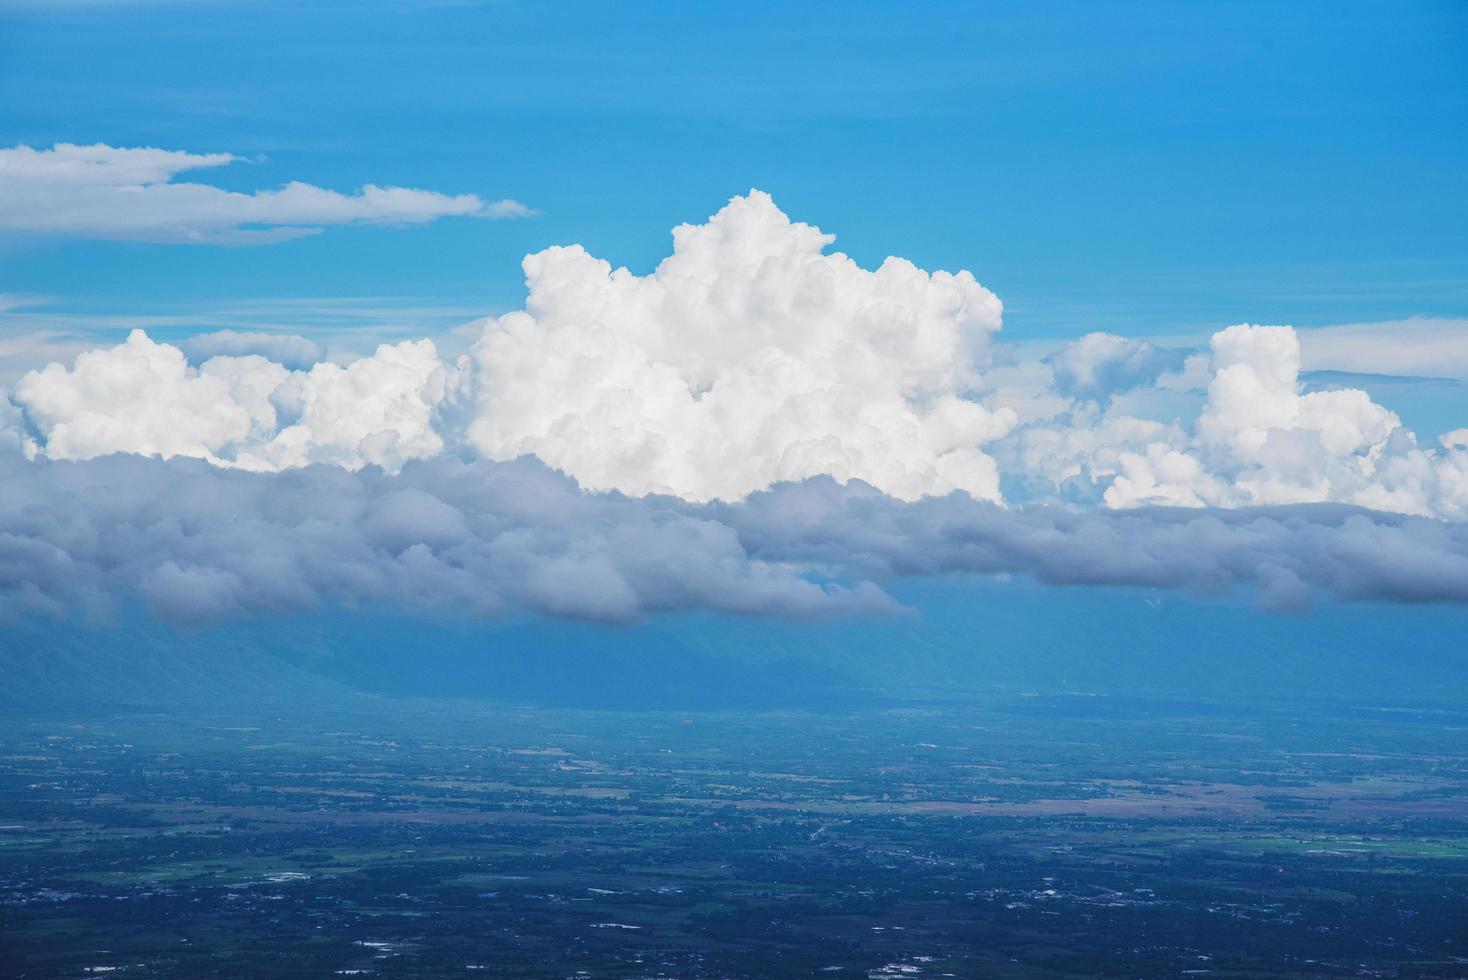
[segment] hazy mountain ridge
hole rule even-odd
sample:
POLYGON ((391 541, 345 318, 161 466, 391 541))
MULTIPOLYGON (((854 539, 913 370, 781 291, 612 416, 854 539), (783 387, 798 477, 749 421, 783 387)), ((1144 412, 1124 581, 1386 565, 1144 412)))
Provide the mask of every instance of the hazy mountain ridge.
POLYGON ((1042 589, 1024 584, 941 580, 906 589, 900 597, 917 611, 912 616, 807 624, 707 616, 668 616, 623 629, 578 622, 425 620, 374 610, 336 611, 280 621, 244 621, 198 630, 180 630, 135 613, 103 628, 36 617, 0 626, 0 706, 13 711, 44 711, 58 707, 99 709, 246 702, 272 703, 355 700, 363 696, 472 698, 602 708, 728 708, 832 705, 870 697, 953 696, 999 691, 1194 698, 1304 698, 1462 701, 1468 690, 1468 653, 1462 649, 1468 610, 1430 605, 1388 620, 1370 605, 1335 605, 1301 613, 1239 615, 1236 604, 1115 591, 1042 589))
POLYGON ((138 616, 102 626, 35 617, 0 625, 0 707, 7 711, 47 713, 55 709, 118 710, 215 705, 222 701, 267 703, 280 697, 341 699, 353 696, 350 688, 299 667, 228 635, 183 632, 138 616))

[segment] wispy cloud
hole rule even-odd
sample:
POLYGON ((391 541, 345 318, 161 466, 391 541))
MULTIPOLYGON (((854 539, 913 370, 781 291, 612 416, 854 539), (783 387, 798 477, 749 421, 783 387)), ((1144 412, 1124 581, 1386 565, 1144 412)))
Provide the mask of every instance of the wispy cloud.
POLYGON ((1439 318, 1417 317, 1399 320, 1347 324, 1300 330, 1298 334, 1304 363, 1307 369, 1406 376, 1454 378, 1468 380, 1468 318, 1439 318))
POLYGON ((436 303, 419 297, 371 296, 345 297, 275 297, 225 300, 201 305, 181 303, 110 312, 82 309, 49 297, 0 295, 0 386, 9 386, 27 372, 55 361, 70 362, 78 353, 123 339, 132 329, 145 329, 154 337, 178 341, 192 357, 216 341, 195 341, 195 335, 226 333, 242 334, 240 344, 265 354, 263 336, 303 337, 333 359, 348 360, 369 354, 381 343, 431 336, 447 356, 464 352, 480 334, 484 306, 436 303))
POLYGON ((173 180, 178 174, 235 163, 242 159, 226 152, 201 154, 152 148, 122 148, 105 145, 60 144, 40 150, 24 145, 0 150, 0 230, 146 242, 233 245, 270 244, 319 233, 325 226, 355 224, 394 225, 421 224, 452 215, 494 219, 527 217, 537 212, 520 202, 508 200, 487 201, 474 194, 448 195, 433 191, 367 184, 354 194, 345 194, 294 180, 277 189, 239 193, 204 184, 173 180))
POLYGON ((0 293, 0 315, 13 311, 30 308, 46 304, 50 301, 48 297, 24 294, 6 293, 0 293))
POLYGON ((306 370, 325 358, 325 351, 321 344, 298 335, 222 330, 193 336, 179 345, 190 361, 198 363, 217 356, 238 356, 258 355, 275 362, 289 370, 306 370))

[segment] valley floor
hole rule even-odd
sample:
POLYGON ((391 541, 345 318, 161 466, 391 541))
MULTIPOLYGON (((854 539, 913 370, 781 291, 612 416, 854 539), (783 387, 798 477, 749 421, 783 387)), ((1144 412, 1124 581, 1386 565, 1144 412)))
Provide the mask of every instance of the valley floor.
POLYGON ((0 976, 260 977, 1283 976, 1468 976, 1468 714, 1446 708, 1329 704, 1231 705, 1036 695, 952 703, 907 700, 840 712, 616 712, 365 698, 358 707, 281 711, 8 719, 0 723, 0 976))

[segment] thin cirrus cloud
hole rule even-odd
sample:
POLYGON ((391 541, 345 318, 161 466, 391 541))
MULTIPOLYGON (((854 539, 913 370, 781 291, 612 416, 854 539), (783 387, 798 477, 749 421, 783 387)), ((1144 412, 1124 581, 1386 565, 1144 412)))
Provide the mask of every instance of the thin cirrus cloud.
POLYGON ((217 356, 236 356, 257 355, 279 364, 289 370, 307 370, 325 358, 325 351, 320 343, 298 335, 235 331, 226 329, 196 335, 183 341, 180 348, 192 363, 201 363, 217 356))
POLYGON ((800 618, 893 611, 880 583, 909 574, 1019 574, 1058 584, 1184 588, 1209 595, 1246 589, 1270 606, 1295 607, 1317 598, 1468 602, 1468 428, 1424 442, 1361 389, 1307 390, 1300 335, 1288 326, 1234 325, 1213 333, 1206 350, 1177 351, 1109 334, 1086 335, 1044 359, 998 364, 990 352, 1002 306, 970 273, 927 272, 897 257, 869 271, 829 248, 832 236, 786 217, 768 196, 752 191, 702 223, 675 228, 671 255, 646 276, 615 268, 574 245, 527 256, 525 309, 482 321, 471 353, 447 361, 429 339, 386 344, 348 364, 321 359, 309 340, 291 336, 204 335, 175 347, 135 330, 123 343, 26 373, 0 403, 5 508, 0 509, 0 589, 10 610, 87 609, 137 599, 180 621, 384 599, 490 615, 515 610, 620 622, 676 609, 800 618))
POLYGON ((1299 336, 1306 364, 1313 370, 1446 378, 1468 381, 1468 319, 1455 318, 1418 317, 1392 321, 1337 325, 1300 331, 1299 336))
POLYGON ((23 145, 0 149, 0 231, 152 242, 228 245, 270 244, 319 233, 326 226, 356 224, 423 224, 443 217, 516 218, 536 214, 534 210, 514 200, 487 201, 474 194, 449 195, 427 190, 369 185, 350 195, 295 180, 278 189, 241 193, 175 178, 180 174, 238 163, 240 158, 228 153, 199 154, 150 148, 124 148, 98 144, 83 146, 62 143, 45 150, 23 145))

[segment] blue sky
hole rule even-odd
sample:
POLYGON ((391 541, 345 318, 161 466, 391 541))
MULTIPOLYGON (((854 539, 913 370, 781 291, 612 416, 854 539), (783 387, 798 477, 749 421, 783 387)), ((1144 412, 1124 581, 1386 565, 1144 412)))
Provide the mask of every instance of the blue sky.
POLYGON ((274 300, 351 300, 367 322, 385 306, 408 333, 519 305, 522 254, 568 241, 644 272, 666 252, 669 227, 706 216, 732 195, 759 186, 793 216, 819 224, 864 265, 898 253, 926 268, 968 268, 1006 301, 1009 340, 1108 330, 1134 335, 1195 335, 1238 321, 1310 325, 1468 312, 1468 9, 1457 3, 1254 4, 831 4, 239 3, 219 2, 0 4, 0 144, 67 142, 233 153, 254 160, 188 177, 246 191, 299 179, 344 192, 370 182, 519 199, 544 213, 517 223, 447 219, 408 229, 342 228, 311 239, 252 249, 10 239, 0 253, 0 292, 51 298, 50 312, 188 315, 274 300))

